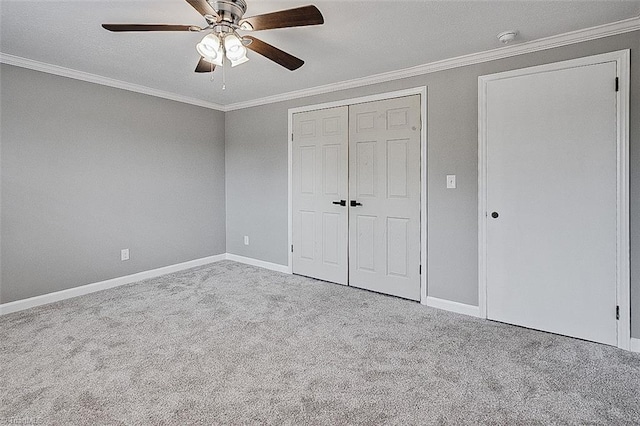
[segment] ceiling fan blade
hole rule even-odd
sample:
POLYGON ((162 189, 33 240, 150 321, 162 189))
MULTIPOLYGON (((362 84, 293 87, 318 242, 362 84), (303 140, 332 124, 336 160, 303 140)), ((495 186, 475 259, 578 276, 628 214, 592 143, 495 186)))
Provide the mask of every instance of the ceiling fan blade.
POLYGON ((203 16, 211 16, 217 19, 218 15, 211 5, 205 0, 185 0, 203 16))
POLYGON ((102 24, 102 27, 113 32, 126 32, 135 31, 139 32, 160 31, 185 31, 198 32, 204 30, 198 26, 186 25, 178 25, 156 24, 102 24))
POLYGON ((205 73, 212 72, 214 71, 216 66, 213 64, 207 61, 203 58, 201 57, 200 61, 199 61, 195 70, 196 73, 205 73))
POLYGON ((245 47, 267 58, 292 71, 301 67, 304 63, 304 61, 254 37, 250 36, 245 36, 242 38, 251 40, 250 44, 245 47))
POLYGON ((291 9, 245 18, 240 21, 242 29, 259 31, 259 30, 316 25, 323 24, 324 20, 323 16, 316 6, 311 5, 302 7, 291 9))

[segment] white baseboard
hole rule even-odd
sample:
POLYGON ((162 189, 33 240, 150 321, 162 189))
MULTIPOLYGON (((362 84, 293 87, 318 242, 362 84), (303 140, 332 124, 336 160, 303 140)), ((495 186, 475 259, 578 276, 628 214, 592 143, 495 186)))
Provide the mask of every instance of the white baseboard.
POLYGON ((433 297, 427 296, 425 305, 435 308, 449 311, 470 316, 476 317, 480 317, 480 310, 478 306, 475 306, 433 297))
POLYGON ((279 272, 288 273, 288 266, 281 265, 245 257, 232 254, 225 253, 218 255, 212 256, 163 267, 103 281, 80 286, 47 294, 20 300, 3 304, 0 304, 0 315, 7 314, 75 297, 132 283, 180 271, 224 260, 229 260, 263 268, 279 272))
POLYGON ((116 278, 72 288, 3 304, 0 304, 0 315, 7 314, 79 296, 128 284, 200 266, 224 260, 226 259, 226 254, 212 256, 154 269, 116 278))
POLYGON ((285 273, 289 273, 288 266, 273 263, 246 257, 228 253, 226 255, 226 259, 229 260, 254 266, 278 272, 285 273))
MULTIPOLYGON (((228 253, 225 253, 150 270, 112 279, 47 294, 7 303, 0 305, 0 315, 12 313, 39 306, 120 286, 196 267, 225 260, 229 260, 283 273, 290 273, 287 266, 228 253)), ((478 306, 469 305, 458 302, 427 296, 425 305, 435 308, 475 317, 480 317, 480 311, 478 306)), ((640 353, 640 339, 630 338, 630 350, 640 353)))

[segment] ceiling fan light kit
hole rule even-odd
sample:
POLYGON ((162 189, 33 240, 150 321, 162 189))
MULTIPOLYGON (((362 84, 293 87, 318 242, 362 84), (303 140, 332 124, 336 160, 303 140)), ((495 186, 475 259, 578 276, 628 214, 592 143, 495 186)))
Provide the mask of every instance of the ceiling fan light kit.
POLYGON ((103 28, 113 32, 185 31, 196 32, 210 31, 195 47, 200 56, 200 60, 195 70, 198 73, 213 72, 216 66, 224 66, 226 58, 232 67, 248 62, 247 51, 251 50, 292 71, 302 66, 304 61, 252 36, 241 36, 237 31, 253 31, 324 24, 324 19, 317 7, 311 5, 243 18, 247 5, 245 0, 185 0, 200 13, 207 22, 207 26, 201 27, 190 25, 144 24, 102 24, 103 28))

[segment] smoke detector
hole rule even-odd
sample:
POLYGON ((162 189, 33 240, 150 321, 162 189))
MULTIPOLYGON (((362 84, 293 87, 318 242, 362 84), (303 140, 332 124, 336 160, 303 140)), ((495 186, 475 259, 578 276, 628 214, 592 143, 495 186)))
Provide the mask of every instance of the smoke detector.
POLYGON ((518 33, 518 31, 512 30, 508 30, 510 31, 505 31, 498 34, 497 36, 498 40, 504 44, 508 44, 509 43, 515 39, 518 33))

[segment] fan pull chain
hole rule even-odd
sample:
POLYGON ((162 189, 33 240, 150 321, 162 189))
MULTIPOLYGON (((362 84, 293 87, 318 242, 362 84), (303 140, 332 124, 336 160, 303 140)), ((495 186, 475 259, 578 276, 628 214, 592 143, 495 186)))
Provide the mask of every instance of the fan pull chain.
POLYGON ((222 90, 226 90, 226 67, 223 59, 223 67, 222 65, 223 71, 223 81, 222 90))

